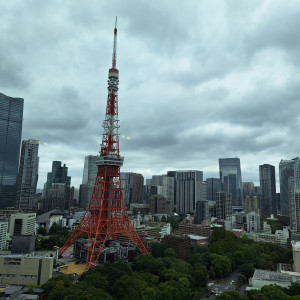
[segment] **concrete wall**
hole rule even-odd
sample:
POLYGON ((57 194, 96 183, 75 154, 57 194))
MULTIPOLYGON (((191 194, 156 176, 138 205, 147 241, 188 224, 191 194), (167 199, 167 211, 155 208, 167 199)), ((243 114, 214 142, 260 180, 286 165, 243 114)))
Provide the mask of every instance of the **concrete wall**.
POLYGON ((14 284, 19 285, 36 284, 41 285, 48 281, 52 276, 54 258, 46 257, 31 257, 19 255, 4 255, 0 257, 0 284, 14 284))

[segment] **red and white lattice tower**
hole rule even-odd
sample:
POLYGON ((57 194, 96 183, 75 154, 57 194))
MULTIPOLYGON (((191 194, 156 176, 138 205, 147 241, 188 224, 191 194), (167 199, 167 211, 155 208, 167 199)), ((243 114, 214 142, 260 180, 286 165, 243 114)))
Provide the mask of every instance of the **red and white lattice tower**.
POLYGON ((83 217, 78 225, 63 247, 59 251, 60 255, 74 243, 82 234, 87 234, 89 240, 86 263, 86 268, 94 267, 105 244, 108 239, 117 237, 117 235, 122 234, 131 240, 143 254, 148 253, 146 249, 135 230, 128 216, 126 209, 121 187, 120 168, 123 164, 124 158, 120 156, 119 148, 118 119, 118 93, 119 73, 116 64, 117 21, 114 30, 114 38, 112 62, 112 67, 109 71, 108 80, 108 94, 106 111, 106 115, 103 124, 104 131, 102 141, 100 155, 97 161, 98 170, 94 188, 88 207, 83 217))

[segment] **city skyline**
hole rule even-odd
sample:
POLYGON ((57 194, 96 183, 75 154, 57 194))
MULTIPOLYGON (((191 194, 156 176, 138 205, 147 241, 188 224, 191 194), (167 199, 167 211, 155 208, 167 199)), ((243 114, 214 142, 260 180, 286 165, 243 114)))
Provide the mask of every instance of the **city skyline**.
POLYGON ((278 166, 281 159, 291 159, 298 156, 300 145, 296 138, 300 121, 297 115, 299 107, 299 61, 298 57, 299 39, 297 32, 299 25, 299 2, 267 1, 238 3, 230 1, 191 1, 184 3, 177 1, 163 1, 158 5, 145 1, 131 1, 124 3, 118 1, 104 2, 88 1, 83 4, 58 1, 42 3, 15 1, 0 4, 3 18, 0 26, 2 41, 10 51, 0 50, 0 92, 8 96, 24 98, 23 140, 32 139, 40 140, 40 162, 38 187, 42 188, 51 169, 52 161, 63 161, 68 166, 73 185, 78 188, 81 183, 85 156, 99 154, 102 129, 101 125, 105 115, 107 69, 111 56, 111 49, 103 46, 111 43, 111 28, 117 14, 119 23, 118 60, 120 71, 120 152, 126 159, 121 171, 141 173, 146 178, 160 174, 166 174, 168 170, 202 170, 205 178, 218 176, 218 158, 240 157, 243 181, 259 183, 259 164, 275 165, 277 188, 279 180, 278 166))

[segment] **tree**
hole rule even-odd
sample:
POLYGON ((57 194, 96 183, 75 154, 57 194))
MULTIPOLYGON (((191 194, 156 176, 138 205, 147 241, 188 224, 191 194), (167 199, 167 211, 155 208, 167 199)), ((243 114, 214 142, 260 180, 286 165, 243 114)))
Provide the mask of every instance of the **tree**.
POLYGON ((140 300, 142 296, 142 292, 146 289, 147 285, 145 281, 138 279, 132 277, 128 275, 124 275, 116 281, 112 288, 112 292, 114 296, 115 295, 117 299, 132 300, 140 300))
POLYGON ((163 262, 162 258, 153 258, 151 254, 146 254, 148 255, 141 255, 135 258, 133 265, 133 269, 137 271, 141 271, 150 273, 156 275, 160 275, 161 273, 165 268, 164 262, 163 262))
POLYGON ((51 235, 55 235, 64 237, 68 237, 69 235, 69 231, 67 227, 64 227, 58 224, 54 223, 49 230, 49 234, 51 235))
POLYGON ((273 300, 275 299, 286 300, 290 299, 290 296, 284 293, 278 286, 274 285, 270 285, 266 286, 263 286, 261 289, 261 290, 264 295, 266 300, 273 300))
POLYGON ((231 262, 229 258, 228 257, 215 254, 212 254, 211 257, 211 263, 210 276, 215 277, 224 277, 228 276, 231 272, 232 271, 231 266, 231 262))
POLYGON ((55 287, 58 281, 59 282, 61 283, 59 285, 60 287, 62 282, 65 289, 66 288, 71 284, 72 279, 69 277, 63 274, 58 275, 60 276, 53 277, 46 282, 46 283, 42 285, 42 287, 45 291, 46 296, 47 295, 50 294, 50 293, 55 287))
POLYGON ((188 256, 186 260, 192 265, 193 265, 197 264, 202 263, 202 256, 203 256, 202 254, 197 252, 194 252, 192 253, 188 256))
POLYGON ((108 287, 108 282, 106 278, 99 273, 97 272, 98 273, 88 275, 85 277, 83 282, 85 282, 90 286, 92 286, 98 289, 102 289, 105 291, 107 291, 108 287))
POLYGON ((196 287, 206 287, 207 281, 207 275, 208 275, 206 267, 201 264, 197 264, 194 266, 193 275, 193 276, 196 287))
POLYGON ((215 299, 226 300, 242 300, 242 299, 240 295, 237 291, 227 291, 225 292, 224 292, 216 297, 215 299))
POLYGON ((44 227, 40 226, 38 229, 37 233, 40 235, 44 236, 47 235, 47 229, 44 227))
POLYGON ((60 280, 61 281, 57 281, 55 285, 52 290, 51 290, 47 299, 51 300, 64 299, 64 298, 67 294, 67 291, 64 284, 64 281, 60 280))
POLYGON ((115 282, 124 275, 128 275, 131 276, 132 272, 131 266, 127 263, 123 261, 118 261, 115 263, 106 262, 100 271, 101 275, 105 276, 107 280, 110 287, 114 285, 115 282))
POLYGON ((248 264, 242 264, 239 269, 240 273, 243 275, 248 279, 253 276, 255 269, 251 263, 246 263, 248 264))
POLYGON ((240 250, 238 251, 236 251, 232 254, 232 258, 231 259, 234 266, 234 269, 238 268, 240 266, 245 263, 244 252, 240 250))
POLYGON ((166 257, 175 258, 176 254, 174 249, 170 248, 168 248, 164 250, 164 256, 166 257))
POLYGON ((287 291, 287 294, 291 296, 295 296, 300 295, 300 283, 298 282, 292 282, 290 286, 287 291))
POLYGON ((84 282, 77 283, 71 286, 67 291, 67 296, 64 297, 66 298, 58 298, 56 299, 73 300, 80 300, 87 299, 96 300, 94 299, 101 300, 112 300, 112 297, 106 292, 103 289, 99 288, 95 288, 94 286, 88 285, 88 283, 84 281, 84 282))
POLYGON ((153 287, 146 287, 144 291, 142 292, 142 296, 141 300, 150 300, 157 299, 157 288, 153 287))
POLYGON ((165 256, 165 251, 167 247, 166 244, 162 243, 153 243, 151 247, 151 251, 152 255, 154 258, 163 257, 165 256))
POLYGON ((249 290, 251 291, 247 291, 244 296, 244 300, 264 300, 266 299, 263 293, 259 290, 249 290))

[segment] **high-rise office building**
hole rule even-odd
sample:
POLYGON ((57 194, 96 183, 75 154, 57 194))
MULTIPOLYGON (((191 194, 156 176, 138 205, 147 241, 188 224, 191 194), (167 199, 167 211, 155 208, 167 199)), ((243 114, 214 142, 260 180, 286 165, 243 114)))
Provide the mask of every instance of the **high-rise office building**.
POLYGON ((259 205, 257 196, 250 196, 246 195, 244 198, 244 206, 245 206, 244 210, 246 214, 250 212, 257 212, 255 213, 259 214, 259 205))
POLYGON ((242 183, 243 189, 243 196, 245 200, 245 196, 253 196, 254 194, 254 192, 255 186, 253 182, 244 182, 242 183))
POLYGON ((100 157, 98 156, 89 155, 85 157, 83 173, 82 184, 80 187, 80 197, 79 202, 81 207, 86 208, 87 208, 88 205, 92 194, 98 170, 96 163, 96 159, 100 157))
POLYGON ((290 160, 281 160, 279 164, 279 168, 280 186, 280 201, 281 215, 288 216, 289 216, 290 212, 289 205, 289 195, 288 182, 289 178, 294 176, 294 167, 295 161, 297 158, 290 160))
POLYGON ((293 159, 294 163, 294 175, 289 177, 288 180, 289 204, 289 208, 290 224, 291 230, 297 233, 300 233, 300 159, 293 159))
POLYGON ((14 206, 15 204, 17 188, 17 180, 19 161, 22 130, 23 113, 24 99, 20 98, 12 98, 0 93, 0 208, 14 206))
POLYGON ((131 202, 129 203, 137 203, 141 204, 143 203, 144 195, 144 178, 142 174, 133 173, 132 181, 131 200, 130 198, 131 202))
POLYGON ((261 207, 261 214, 264 215, 270 215, 272 214, 277 215, 276 194, 275 170, 275 167, 271 165, 267 164, 264 164, 259 166, 260 187, 262 196, 260 205, 261 207))
POLYGON ((167 200, 164 196, 157 194, 156 195, 152 195, 149 200, 149 209, 150 213, 157 214, 164 214, 171 215, 172 213, 172 205, 171 201, 167 200))
POLYGON ((123 196, 123 198, 127 207, 132 203, 137 203, 142 204, 144 199, 144 177, 140 174, 135 173, 131 172, 121 172, 121 181, 123 196))
POLYGON ((234 210, 243 210, 242 182, 241 169, 240 163, 240 159, 236 157, 237 158, 219 158, 219 168, 221 184, 222 191, 232 194, 232 204, 234 210))
POLYGON ((193 170, 188 170, 186 171, 168 171, 167 176, 175 178, 174 179, 175 201, 175 205, 176 211, 182 213, 186 213, 191 212, 196 210, 196 202, 201 200, 202 198, 203 171, 193 170))
POLYGON ((70 188, 71 184, 71 178, 72 177, 68 176, 68 166, 67 168, 65 164, 62 167, 62 162, 60 161, 53 161, 52 164, 52 171, 47 173, 47 182, 45 186, 46 190, 46 192, 45 194, 47 198, 49 192, 52 187, 52 184, 55 183, 64 183, 66 184, 66 188, 70 188))
POLYGON ((68 174, 68 168, 64 163, 63 167, 61 161, 53 161, 52 166, 52 171, 47 174, 47 182, 45 185, 45 197, 43 207, 44 213, 50 209, 51 211, 53 208, 68 209, 73 206, 74 188, 71 188, 71 178, 68 174))
POLYGON ((36 189, 38 180, 38 174, 39 160, 38 153, 39 145, 39 141, 31 139, 22 141, 21 155, 20 162, 18 179, 17 188, 17 199, 16 197, 17 206, 24 211, 32 211, 34 206, 34 197, 36 193, 36 189))
POLYGON ((201 224, 204 220, 209 219, 209 201, 207 200, 201 200, 196 202, 196 210, 195 223, 197 224, 201 224))
POLYGON ((121 181, 123 196, 124 201, 126 206, 129 207, 129 206, 131 202, 132 188, 132 177, 134 173, 132 172, 121 172, 121 181))
MULTIPOLYGON (((153 175, 151 180, 150 195, 151 196, 157 194, 164 196, 168 202, 169 203, 171 203, 172 209, 173 211, 174 201, 174 178, 166 175, 153 175)), ((149 180, 148 183, 150 183, 149 180)))
POLYGON ((216 199, 216 193, 221 191, 221 182, 219 178, 206 178, 206 200, 215 201, 216 199))
POLYGON ((216 195, 216 217, 220 220, 224 220, 229 217, 231 217, 233 213, 232 208, 232 197, 231 193, 223 192, 224 191, 220 192, 217 192, 216 195))

